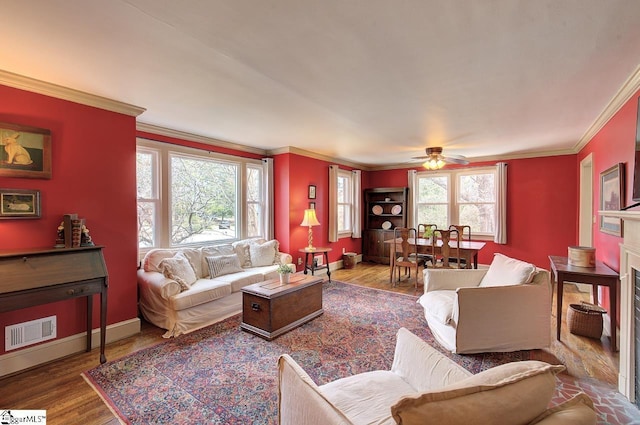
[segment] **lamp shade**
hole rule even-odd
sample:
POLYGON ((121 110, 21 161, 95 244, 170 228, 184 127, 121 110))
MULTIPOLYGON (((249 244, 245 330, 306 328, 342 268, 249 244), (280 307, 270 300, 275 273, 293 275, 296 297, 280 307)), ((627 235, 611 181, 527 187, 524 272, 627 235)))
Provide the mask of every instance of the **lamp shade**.
POLYGON ((304 212, 304 216, 303 220, 300 225, 303 226, 316 226, 320 225, 320 224, 316 217, 315 209, 306 209, 304 212))

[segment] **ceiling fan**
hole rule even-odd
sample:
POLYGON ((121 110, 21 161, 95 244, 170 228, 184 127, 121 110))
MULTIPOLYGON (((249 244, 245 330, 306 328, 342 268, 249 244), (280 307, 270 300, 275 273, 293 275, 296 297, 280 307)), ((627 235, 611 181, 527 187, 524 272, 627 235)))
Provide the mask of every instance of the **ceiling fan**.
POLYGON ((447 163, 451 163, 465 165, 469 163, 469 162, 465 157, 457 155, 442 155, 443 149, 442 147, 429 147, 425 149, 427 156, 412 157, 415 159, 425 160, 423 166, 427 169, 435 170, 444 167, 447 163))

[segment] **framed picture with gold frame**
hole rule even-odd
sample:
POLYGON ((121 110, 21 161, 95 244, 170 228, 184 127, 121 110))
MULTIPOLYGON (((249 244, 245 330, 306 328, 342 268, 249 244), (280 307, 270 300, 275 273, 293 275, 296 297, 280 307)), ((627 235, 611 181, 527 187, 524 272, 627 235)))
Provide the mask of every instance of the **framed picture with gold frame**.
MULTIPOLYGON (((624 163, 619 163, 600 173, 600 211, 620 211, 624 205, 625 185, 624 163)), ((600 231, 617 236, 622 236, 622 220, 618 218, 612 217, 600 216, 600 231)))
POLYGON ((40 191, 36 190, 10 189, 0 189, 0 219, 13 219, 40 218, 41 214, 40 199, 40 191))
POLYGON ((0 122, 0 177, 34 178, 51 179, 51 135, 50 130, 0 122))

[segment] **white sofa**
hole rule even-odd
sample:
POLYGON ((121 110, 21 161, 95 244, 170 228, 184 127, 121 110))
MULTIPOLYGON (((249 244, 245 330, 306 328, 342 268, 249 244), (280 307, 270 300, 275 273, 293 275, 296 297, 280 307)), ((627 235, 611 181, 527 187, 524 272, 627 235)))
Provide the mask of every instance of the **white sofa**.
POLYGON ((166 330, 164 337, 174 337, 209 325, 241 312, 242 308, 242 298, 241 289, 245 286, 278 277, 277 269, 280 264, 287 264, 295 270, 291 255, 280 252, 277 240, 249 239, 229 244, 191 248, 169 249, 152 249, 145 256, 138 272, 139 300, 140 311, 146 320, 166 330))
POLYGON ((473 375, 402 327, 398 332, 393 363, 390 371, 373 371, 351 376, 318 386, 300 366, 288 355, 282 355, 279 360, 279 424, 284 425, 324 425, 339 424, 468 425, 523 425, 527 424, 550 425, 593 425, 597 421, 592 402, 585 393, 579 393, 569 400, 556 406, 549 408, 556 386, 556 374, 565 369, 563 365, 555 366, 539 361, 512 362, 473 375))
POLYGON ((437 341, 448 350, 457 353, 500 352, 545 348, 551 344, 551 285, 548 271, 538 268, 534 265, 496 253, 489 269, 424 269, 424 293, 418 301, 422 306, 429 327, 437 341))

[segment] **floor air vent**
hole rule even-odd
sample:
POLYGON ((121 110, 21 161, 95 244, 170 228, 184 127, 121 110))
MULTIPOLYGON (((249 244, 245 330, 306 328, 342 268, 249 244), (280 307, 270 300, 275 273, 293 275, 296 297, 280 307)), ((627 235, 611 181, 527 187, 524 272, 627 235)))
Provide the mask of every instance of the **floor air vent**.
POLYGON ((48 317, 5 327, 5 351, 8 351, 40 342, 56 338, 56 315, 48 317))

